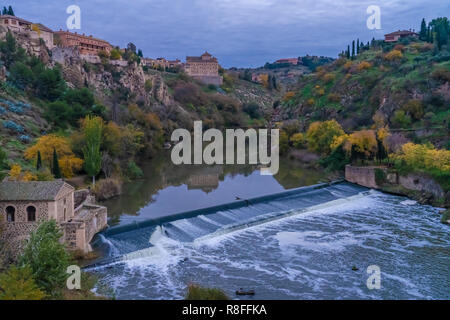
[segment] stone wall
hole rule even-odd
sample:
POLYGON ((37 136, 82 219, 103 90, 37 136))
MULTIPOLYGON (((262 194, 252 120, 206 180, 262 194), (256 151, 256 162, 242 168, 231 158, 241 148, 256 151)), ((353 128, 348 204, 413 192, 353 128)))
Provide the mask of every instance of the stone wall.
POLYGON ((345 169, 345 179, 350 182, 370 188, 381 189, 386 186, 400 186, 408 190, 417 191, 431 195, 436 199, 442 199, 446 198, 446 194, 440 185, 432 178, 424 174, 418 174, 412 173, 405 175, 400 175, 395 172, 388 172, 387 168, 383 167, 358 167, 347 165, 345 169), (381 169, 385 174, 385 182, 382 186, 378 186, 376 180, 376 169, 381 169))
POLYGON ((375 169, 378 167, 358 167, 347 165, 345 168, 345 179, 350 182, 370 188, 378 188, 375 177, 375 169))
POLYGON ((399 176, 398 180, 400 185, 407 189, 424 192, 432 194, 437 198, 445 198, 445 193, 441 186, 435 181, 433 179, 423 175, 415 174, 409 174, 405 176, 399 176))

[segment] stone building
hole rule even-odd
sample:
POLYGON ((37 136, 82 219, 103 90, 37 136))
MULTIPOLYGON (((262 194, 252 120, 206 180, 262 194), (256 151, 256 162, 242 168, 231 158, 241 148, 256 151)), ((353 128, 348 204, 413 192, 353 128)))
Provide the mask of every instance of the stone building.
POLYGON ((108 53, 112 50, 112 46, 107 41, 95 38, 91 35, 87 36, 84 34, 73 33, 68 31, 64 31, 61 30, 54 33, 57 37, 57 45, 63 47, 68 47, 77 48, 81 55, 97 55, 101 51, 105 51, 108 53))
POLYGON ((287 58, 283 59, 280 59, 276 61, 275 60, 275 64, 285 64, 298 65, 299 61, 299 59, 297 58, 287 58))
POLYGON ((185 70, 188 75, 206 84, 213 84, 219 86, 223 84, 223 78, 218 74, 219 69, 219 65, 217 59, 207 52, 199 57, 187 57, 186 60, 185 70))
POLYGON ((141 60, 143 65, 148 66, 146 67, 154 68, 159 67, 165 69, 170 68, 174 68, 182 65, 181 61, 179 59, 173 60, 168 60, 164 58, 159 58, 155 59, 149 58, 142 58, 141 60))
POLYGON ((385 42, 397 42, 399 39, 407 37, 418 37, 419 35, 418 33, 414 32, 414 30, 399 30, 393 33, 385 34, 385 42))
POLYGON ((62 180, 42 181, 27 182, 5 181, 0 184, 0 219, 1 229, 0 240, 5 241, 15 249, 19 249, 32 232, 36 229, 41 222, 53 219, 58 223, 64 234, 63 239, 70 249, 78 249, 87 253, 90 249, 89 243, 94 235, 107 226, 107 211, 105 207, 94 205, 92 200, 87 193, 75 192, 74 188, 62 180))
POLYGON ((28 34, 31 39, 42 39, 45 43, 48 49, 54 48, 54 34, 52 30, 42 24, 38 23, 33 23, 21 18, 15 16, 7 15, 0 15, 0 26, 3 26, 15 33, 28 34))

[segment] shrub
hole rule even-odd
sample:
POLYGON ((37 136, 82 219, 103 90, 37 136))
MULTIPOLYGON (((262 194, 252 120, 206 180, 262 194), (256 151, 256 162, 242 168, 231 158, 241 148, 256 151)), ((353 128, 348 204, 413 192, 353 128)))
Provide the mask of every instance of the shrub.
POLYGON ((66 271, 70 261, 69 255, 66 251, 64 245, 59 241, 62 235, 57 225, 55 220, 49 220, 41 223, 37 229, 31 233, 29 240, 19 261, 20 265, 24 267, 29 267, 38 287, 45 291, 50 297, 57 297, 61 294, 61 289, 65 286, 65 282, 67 277, 66 271))
POLYGON ((130 161, 127 168, 127 176, 131 179, 135 179, 142 178, 143 176, 143 171, 137 165, 134 161, 130 161))
POLYGON ((256 103, 248 103, 243 105, 243 111, 249 115, 252 119, 256 119, 261 117, 260 108, 258 104, 256 103))
POLYGON ((295 133, 290 137, 290 141, 295 148, 300 149, 305 147, 306 145, 306 139, 304 134, 302 133, 295 133))
POLYGON ((384 59, 388 61, 395 61, 399 60, 403 58, 403 55, 401 51, 395 49, 391 51, 384 56, 384 59))
POLYGON ((45 293, 39 289, 39 288, 36 284, 32 274, 32 270, 27 266, 19 268, 13 265, 5 272, 0 275, 0 300, 40 300, 45 297, 45 293))
POLYGON ((3 126, 7 129, 8 129, 17 133, 21 133, 24 132, 24 128, 20 125, 15 123, 14 121, 8 120, 3 123, 3 126))
POLYGON ((341 95, 337 93, 330 93, 327 98, 329 102, 334 102, 336 103, 341 101, 341 95))
POLYGON ((393 116, 391 119, 391 123, 392 121, 393 125, 399 128, 406 128, 410 126, 411 124, 411 117, 405 113, 406 112, 402 110, 398 110, 396 111, 395 111, 393 116))
POLYGON ((423 118, 424 113, 421 101, 416 99, 411 99, 403 106, 403 110, 413 117, 414 119, 419 120, 423 118))
POLYGON ((367 70, 371 68, 372 66, 372 64, 366 61, 362 61, 362 62, 358 64, 357 69, 359 71, 367 70))
POLYGON ((107 178, 109 179, 102 179, 96 182, 95 186, 93 187, 93 191, 97 199, 101 201, 109 199, 117 196, 121 194, 122 192, 122 183, 120 180, 112 178, 107 178))
POLYGON ((229 298, 222 290, 215 288, 204 288, 198 285, 192 284, 190 284, 187 289, 187 291, 185 299, 188 300, 229 300, 229 298))
POLYGON ((291 91, 289 91, 285 93, 283 97, 283 101, 285 102, 289 102, 295 95, 295 92, 291 91))
POLYGON ((325 84, 327 84, 331 82, 335 79, 335 75, 331 73, 327 73, 323 76, 323 80, 325 84))

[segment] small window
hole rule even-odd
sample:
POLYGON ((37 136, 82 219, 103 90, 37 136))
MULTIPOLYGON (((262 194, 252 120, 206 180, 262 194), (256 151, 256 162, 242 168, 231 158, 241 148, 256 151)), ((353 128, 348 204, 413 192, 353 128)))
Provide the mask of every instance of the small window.
POLYGON ((7 18, 6 20, 5 18, 4 23, 4 24, 8 24, 9 23, 7 18))
POLYGON ((15 208, 11 206, 7 206, 9 207, 6 207, 7 220, 9 222, 14 222, 15 220, 15 208))
POLYGON ((26 210, 27 212, 27 218, 29 222, 33 222, 36 221, 36 208, 33 206, 28 206, 26 210))

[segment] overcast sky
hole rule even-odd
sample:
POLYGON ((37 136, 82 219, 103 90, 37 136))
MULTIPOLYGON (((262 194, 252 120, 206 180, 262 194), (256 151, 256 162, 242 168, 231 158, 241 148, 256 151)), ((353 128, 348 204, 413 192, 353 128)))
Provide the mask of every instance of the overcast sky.
POLYGON ((67 7, 74 4, 81 8, 81 30, 76 31, 104 39, 115 45, 125 47, 128 42, 133 42, 148 57, 178 58, 184 61, 186 55, 199 55, 206 50, 216 56, 224 67, 256 67, 281 58, 296 57, 308 54, 313 55, 323 55, 335 57, 354 39, 359 38, 366 42, 374 37, 382 38, 383 34, 400 29, 419 28, 422 17, 428 20, 440 16, 450 16, 450 0, 444 0, 187 0, 11 0, 8 2, 2 1, 1 5, 12 5, 16 15, 34 22, 40 22, 55 30, 66 29, 67 7), (369 5, 378 5, 381 10, 381 30, 369 30, 366 25, 366 21, 369 16, 365 11, 369 5))

